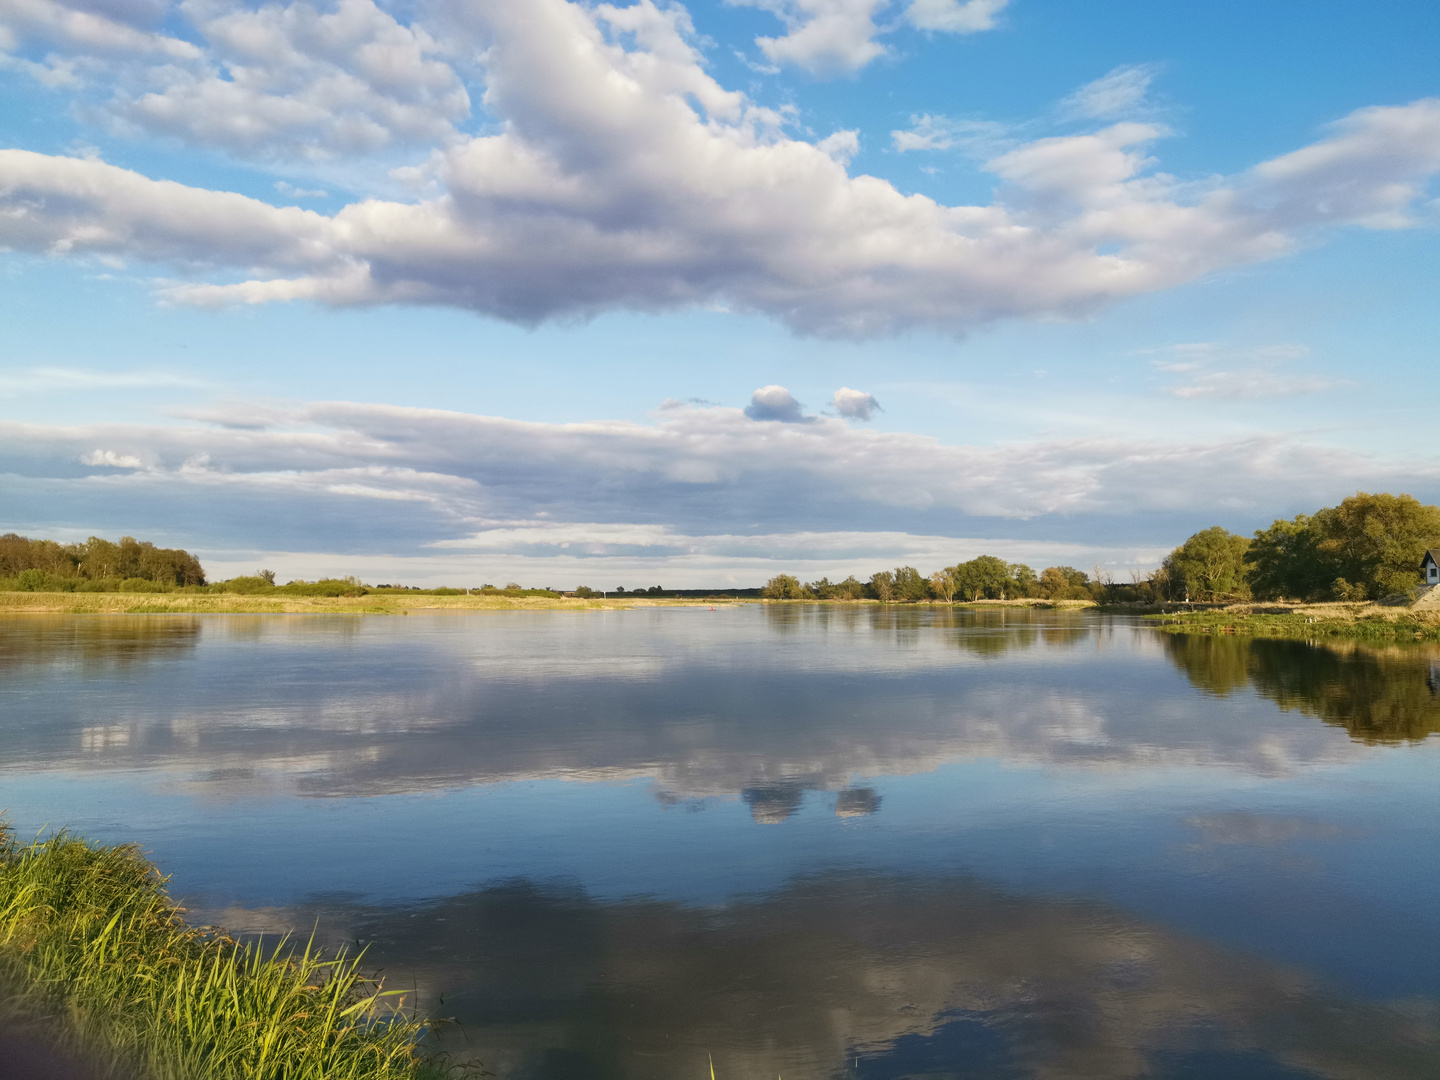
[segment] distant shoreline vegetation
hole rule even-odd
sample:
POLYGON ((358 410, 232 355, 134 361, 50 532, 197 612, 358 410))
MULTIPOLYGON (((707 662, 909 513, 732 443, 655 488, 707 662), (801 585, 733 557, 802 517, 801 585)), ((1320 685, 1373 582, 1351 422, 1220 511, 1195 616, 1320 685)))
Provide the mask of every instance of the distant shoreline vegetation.
POLYGON ((1410 495, 1356 493, 1338 505, 1275 522, 1248 538, 1217 525, 1193 534, 1152 571, 1131 573, 1129 582, 1119 582, 1101 565, 1088 574, 1072 566, 1050 566, 1041 571, 988 554, 925 574, 910 565, 879 571, 863 582, 852 575, 836 583, 824 577, 806 583, 791 574, 776 574, 760 589, 668 589, 658 585, 630 590, 527 588, 511 582, 503 586, 418 588, 391 584, 368 585, 353 577, 279 583, 269 569, 211 584, 195 555, 127 537, 115 542, 95 537, 73 545, 10 534, 0 535, 0 592, 228 594, 255 597, 360 597, 372 595, 486 596, 498 598, 735 599, 901 603, 971 603, 984 601, 1093 602, 1100 604, 1160 605, 1181 602, 1210 603, 1412 600, 1422 586, 1419 565, 1427 549, 1440 547, 1440 507, 1421 503, 1410 495))
POLYGON ((1131 582, 1119 583, 1101 566, 1088 575, 1072 566, 1049 567, 1037 574, 1030 566, 985 555, 925 575, 910 565, 877 572, 865 583, 852 576, 835 584, 824 578, 806 583, 787 573, 770 578, 760 595, 771 600, 874 600, 884 603, 967 603, 985 600, 1092 600, 1100 604, 1239 603, 1255 600, 1314 602, 1336 601, 1361 602, 1391 598, 1412 599, 1422 586, 1419 565, 1428 548, 1440 547, 1440 507, 1420 503, 1410 495, 1358 493, 1333 507, 1289 520, 1281 519, 1249 538, 1216 526, 1197 532, 1169 554, 1157 570, 1132 574, 1131 582))
POLYGON ((847 601, 873 600, 883 603, 965 603, 987 600, 1099 601, 1109 595, 1104 571, 1097 567, 1094 578, 1071 566, 1049 567, 1037 575, 1032 567, 986 554, 924 576, 915 567, 907 566, 877 572, 865 583, 852 576, 834 584, 824 577, 804 584, 793 575, 781 574, 770 579, 760 593, 763 598, 774 600, 847 601))

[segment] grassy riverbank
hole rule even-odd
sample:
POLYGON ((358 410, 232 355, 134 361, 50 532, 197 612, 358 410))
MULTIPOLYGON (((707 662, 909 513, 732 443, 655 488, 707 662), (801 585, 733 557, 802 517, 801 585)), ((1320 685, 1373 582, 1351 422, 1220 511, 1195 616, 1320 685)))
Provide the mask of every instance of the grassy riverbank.
POLYGON ((1148 619, 1158 622, 1164 632, 1180 634, 1222 634, 1293 639, 1344 638, 1362 640, 1440 640, 1440 611, 1392 607, 1374 603, 1335 603, 1289 606, 1272 604, 1236 605, 1211 610, 1174 612, 1148 615, 1148 619))
POLYGON ((663 606, 702 606, 738 602, 732 598, 659 598, 642 596, 583 599, 563 596, 484 594, 437 595, 396 593, 377 593, 361 596, 309 596, 167 593, 146 594, 122 593, 0 592, 0 613, 134 614, 157 613, 214 614, 231 613, 278 614, 291 613, 368 614, 402 615, 412 611, 605 610, 663 606))
POLYGON ((189 927, 168 895, 163 877, 132 847, 100 847, 64 835, 22 846, 0 825, 0 1029, 30 1033, 65 1059, 83 1062, 91 1076, 175 1080, 432 1080, 459 1072, 422 1057, 415 1047, 426 1026, 405 1014, 402 997, 361 976, 359 956, 324 957, 312 949, 239 943, 219 932, 189 927))

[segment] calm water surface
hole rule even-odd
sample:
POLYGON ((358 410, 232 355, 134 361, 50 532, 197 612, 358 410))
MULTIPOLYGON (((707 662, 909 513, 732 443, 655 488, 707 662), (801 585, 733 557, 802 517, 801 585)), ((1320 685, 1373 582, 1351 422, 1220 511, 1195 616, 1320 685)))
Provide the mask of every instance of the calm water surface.
POLYGON ((13 617, 0 619, 0 804, 22 832, 66 824, 96 839, 141 841, 194 911, 241 931, 309 930, 366 943, 394 987, 414 987, 427 1010, 459 1020, 446 1043, 503 1078, 706 1079, 711 1054, 720 1080, 904 1077, 1295 1080, 1313 1077, 1440 1078, 1440 737, 1440 651, 1165 636, 1133 621, 1057 613, 752 607, 389 617, 13 617))

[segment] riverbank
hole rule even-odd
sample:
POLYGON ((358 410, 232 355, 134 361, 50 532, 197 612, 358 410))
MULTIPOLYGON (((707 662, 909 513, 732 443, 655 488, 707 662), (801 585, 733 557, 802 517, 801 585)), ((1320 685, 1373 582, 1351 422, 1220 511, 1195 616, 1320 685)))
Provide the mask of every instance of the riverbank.
POLYGON ((641 607, 690 607, 753 602, 729 597, 705 598, 614 597, 582 599, 578 597, 487 594, 436 595, 393 593, 374 593, 362 596, 319 596, 163 593, 148 594, 122 593, 0 592, 0 613, 119 614, 377 614, 400 615, 419 611, 620 610, 641 607))
POLYGON ((1195 611, 1172 611, 1148 614, 1146 618, 1159 624, 1159 629, 1171 634, 1222 634, 1291 639, 1346 638, 1358 640, 1440 640, 1440 609, 1365 603, 1282 604, 1240 604, 1195 611))
POLYGON ((190 927, 166 891, 166 879, 132 846, 102 847, 63 835, 22 846, 0 824, 0 1025, 36 1062, 99 1078, 243 1080, 283 1075, 288 1080, 435 1080, 465 1071, 423 1056, 417 1046, 428 1025, 407 1014, 403 997, 361 974, 359 956, 323 956, 312 948, 240 943, 213 928, 190 927))

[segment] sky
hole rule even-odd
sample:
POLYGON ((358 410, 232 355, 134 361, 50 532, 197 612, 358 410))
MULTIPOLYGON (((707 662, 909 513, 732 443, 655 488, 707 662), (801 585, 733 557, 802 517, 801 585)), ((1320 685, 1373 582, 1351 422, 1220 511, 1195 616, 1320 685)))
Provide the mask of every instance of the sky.
POLYGON ((422 585, 753 586, 780 572, 837 578, 907 563, 927 572, 985 552, 1028 563, 1143 573, 1192 532, 1216 524, 1243 533, 1370 489, 1440 501, 1436 424, 1440 275, 1440 6, 1420 0, 1175 4, 1041 0, 721 0, 592 4, 547 0, 351 0, 258 4, 227 0, 0 0, 0 529, 67 540, 126 534, 197 552, 213 579, 270 567, 283 579, 345 574, 422 585))

